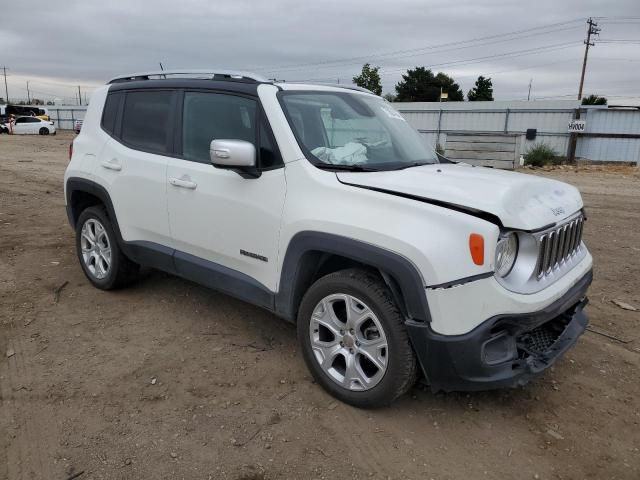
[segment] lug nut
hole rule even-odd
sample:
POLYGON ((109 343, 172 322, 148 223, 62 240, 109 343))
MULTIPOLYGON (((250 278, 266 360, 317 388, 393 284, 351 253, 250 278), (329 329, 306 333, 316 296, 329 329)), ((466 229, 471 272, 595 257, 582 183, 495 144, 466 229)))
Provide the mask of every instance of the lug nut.
POLYGON ((353 348, 350 348, 349 351, 352 355, 354 352, 353 348))
POLYGON ((340 346, 343 347, 344 347, 344 342, 342 341, 340 341, 340 346))
POLYGON ((356 346, 360 347, 359 346, 361 345, 359 341, 357 341, 355 342, 356 346))

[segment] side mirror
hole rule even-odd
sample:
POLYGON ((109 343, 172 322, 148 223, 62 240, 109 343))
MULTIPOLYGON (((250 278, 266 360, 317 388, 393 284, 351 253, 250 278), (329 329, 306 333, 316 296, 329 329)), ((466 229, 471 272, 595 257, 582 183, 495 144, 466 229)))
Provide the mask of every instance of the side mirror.
POLYGON ((259 177, 261 173, 257 170, 256 159, 256 149, 254 144, 243 140, 223 139, 216 139, 210 142, 210 159, 212 164, 219 168, 224 168, 238 171, 241 175, 243 174, 252 178, 259 177))
POLYGON ((215 167, 228 169, 236 171, 244 178, 256 178, 260 177, 261 173, 257 168, 257 160, 256 149, 253 143, 242 140, 226 139, 216 139, 211 141, 210 146, 210 158, 211 162, 215 167))

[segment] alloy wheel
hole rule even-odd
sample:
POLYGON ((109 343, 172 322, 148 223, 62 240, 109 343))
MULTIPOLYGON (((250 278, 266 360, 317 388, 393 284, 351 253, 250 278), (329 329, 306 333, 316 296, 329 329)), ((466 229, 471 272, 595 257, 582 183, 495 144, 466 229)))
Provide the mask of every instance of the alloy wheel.
POLYGON ((309 328, 312 351, 316 360, 325 374, 342 387, 351 391, 361 391, 371 389, 379 383, 386 372, 389 354, 387 340, 383 327, 374 312, 361 300, 351 295, 343 294, 332 294, 322 299, 314 308, 309 328))
POLYGON ((87 269, 93 277, 100 280, 105 278, 108 274, 111 266, 111 247, 109 238, 105 229, 101 222, 94 218, 89 218, 83 225, 81 231, 81 250, 83 261, 87 269))

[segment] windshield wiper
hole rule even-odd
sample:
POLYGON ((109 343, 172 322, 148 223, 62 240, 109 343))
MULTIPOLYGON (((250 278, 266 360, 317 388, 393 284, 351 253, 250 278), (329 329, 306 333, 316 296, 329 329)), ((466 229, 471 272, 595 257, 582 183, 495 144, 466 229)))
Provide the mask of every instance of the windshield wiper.
POLYGON ((377 169, 360 165, 331 164, 321 163, 316 163, 315 166, 321 169, 339 171, 362 172, 375 172, 380 171, 377 169))
POLYGON ((401 170, 409 168, 427 165, 431 165, 436 164, 433 162, 414 162, 410 163, 407 163, 402 165, 397 168, 393 169, 394 170, 401 170))

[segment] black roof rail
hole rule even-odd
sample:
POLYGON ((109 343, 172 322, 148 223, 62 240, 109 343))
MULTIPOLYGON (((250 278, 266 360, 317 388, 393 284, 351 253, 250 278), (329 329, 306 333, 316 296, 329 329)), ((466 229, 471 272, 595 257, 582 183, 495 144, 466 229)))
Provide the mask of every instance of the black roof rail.
POLYGON ((152 77, 156 77, 160 79, 169 76, 181 75, 213 80, 232 80, 249 81, 257 83, 271 83, 269 80, 259 75, 249 72, 238 71, 219 69, 182 69, 178 70, 165 70, 144 72, 118 76, 109 80, 107 84, 119 83, 129 81, 148 80, 152 77))

